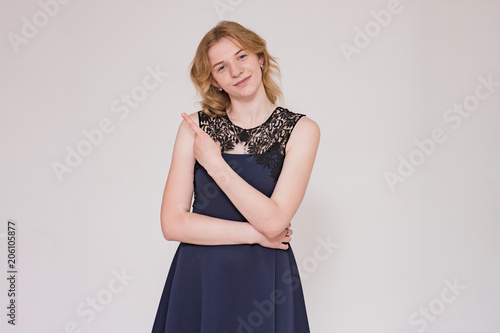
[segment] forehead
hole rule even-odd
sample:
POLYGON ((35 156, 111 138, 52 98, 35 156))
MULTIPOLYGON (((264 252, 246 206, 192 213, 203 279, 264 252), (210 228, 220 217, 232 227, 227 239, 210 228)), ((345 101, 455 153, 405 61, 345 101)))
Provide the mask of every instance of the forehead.
POLYGON ((223 37, 225 38, 220 39, 217 43, 210 47, 208 51, 208 56, 211 64, 217 63, 217 62, 225 60, 232 57, 238 51, 244 48, 237 41, 233 39, 228 37, 223 37))

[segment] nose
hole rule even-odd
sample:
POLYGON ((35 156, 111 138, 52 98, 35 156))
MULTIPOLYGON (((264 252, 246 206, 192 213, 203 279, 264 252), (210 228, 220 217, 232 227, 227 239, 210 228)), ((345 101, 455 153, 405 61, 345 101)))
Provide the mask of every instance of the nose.
POLYGON ((231 75, 236 78, 236 77, 240 76, 240 75, 243 71, 241 64, 237 63, 233 63, 231 67, 231 75))

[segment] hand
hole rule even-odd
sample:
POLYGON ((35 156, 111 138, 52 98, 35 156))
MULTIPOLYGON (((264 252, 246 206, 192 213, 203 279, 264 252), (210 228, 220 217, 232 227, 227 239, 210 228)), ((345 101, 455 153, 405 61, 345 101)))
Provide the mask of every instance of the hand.
POLYGON ((260 241, 259 239, 258 244, 264 247, 286 250, 290 247, 289 246, 288 244, 291 240, 291 235, 293 234, 293 230, 289 228, 291 227, 291 223, 290 222, 288 226, 285 230, 284 230, 276 237, 271 239, 259 233, 261 236, 260 241))
POLYGON ((221 152, 221 148, 219 143, 215 141, 192 120, 186 113, 181 113, 182 116, 191 129, 195 134, 195 138, 193 146, 193 153, 195 158, 204 168, 208 170, 212 163, 213 163, 219 159, 222 160, 221 152))

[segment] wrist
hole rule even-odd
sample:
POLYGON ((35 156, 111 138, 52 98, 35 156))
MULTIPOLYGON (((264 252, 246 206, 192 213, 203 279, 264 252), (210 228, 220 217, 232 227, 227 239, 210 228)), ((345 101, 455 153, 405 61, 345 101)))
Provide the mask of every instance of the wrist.
POLYGON ((214 157, 212 161, 205 168, 210 176, 218 183, 220 179, 225 179, 228 175, 228 171, 227 169, 228 165, 224 159, 223 160, 222 155, 219 156, 215 157, 214 157))
POLYGON ((245 242, 249 244, 260 244, 262 240, 263 235, 254 228, 251 224, 247 222, 242 222, 245 223, 246 223, 248 227, 248 231, 247 234, 248 236, 245 242))

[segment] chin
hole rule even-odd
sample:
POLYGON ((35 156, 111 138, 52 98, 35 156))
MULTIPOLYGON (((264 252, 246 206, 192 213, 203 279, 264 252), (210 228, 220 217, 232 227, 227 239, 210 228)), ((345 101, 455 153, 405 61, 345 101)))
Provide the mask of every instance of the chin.
POLYGON ((239 91, 235 92, 234 97, 248 97, 255 96, 257 92, 257 88, 252 88, 254 89, 246 89, 239 91))
POLYGON ((256 94, 260 87, 260 85, 252 82, 253 77, 252 77, 245 87, 241 88, 235 87, 234 94, 237 95, 246 96, 250 96, 256 94))

